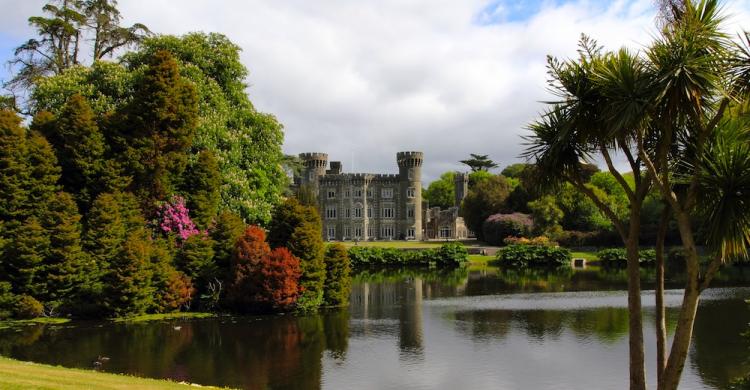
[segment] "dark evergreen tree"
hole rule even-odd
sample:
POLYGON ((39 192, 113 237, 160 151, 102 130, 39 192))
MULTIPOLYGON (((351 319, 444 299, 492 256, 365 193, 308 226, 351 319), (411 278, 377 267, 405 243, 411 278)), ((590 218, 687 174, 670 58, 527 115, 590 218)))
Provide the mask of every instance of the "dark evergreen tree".
POLYGON ((187 195, 187 205, 191 212, 193 220, 200 229, 204 229, 208 227, 217 214, 220 201, 221 177, 218 162, 214 153, 208 150, 204 150, 199 153, 197 159, 186 173, 184 180, 184 191, 187 195))
POLYGON ((136 81, 133 99, 116 118, 117 134, 115 141, 122 162, 133 176, 132 186, 144 209, 150 212, 158 201, 164 200, 174 193, 187 163, 188 149, 191 145, 195 130, 197 114, 197 101, 194 89, 191 84, 181 78, 177 64, 173 57, 166 51, 157 51, 144 70, 144 74, 136 81))
POLYGON ((47 302, 68 303, 77 291, 87 280, 90 270, 87 263, 87 257, 81 247, 81 230, 80 217, 75 202, 70 194, 61 191, 47 203, 41 222, 50 240, 49 249, 43 263, 39 283, 45 285, 44 291, 34 297, 47 302))
POLYGON ((29 217, 11 231, 13 237, 6 246, 3 258, 3 277, 12 284, 14 294, 36 295, 44 291, 44 281, 40 280, 44 261, 48 255, 50 246, 50 238, 42 225, 36 217, 29 217))
POLYGON ((328 246, 325 255, 325 259, 326 275, 324 289, 324 301, 326 306, 346 306, 349 301, 349 297, 351 290, 351 278, 350 274, 351 270, 350 260, 346 248, 341 244, 337 243, 328 246))
POLYGON ((495 162, 488 158, 488 155, 482 155, 470 153, 471 158, 466 160, 461 160, 460 162, 470 167, 472 172, 481 171, 487 171, 498 166, 495 162))
POLYGON ((123 316, 143 313, 154 305, 154 296, 156 292, 151 283, 153 272, 152 260, 153 246, 145 229, 139 229, 129 234, 118 253, 110 261, 109 271, 104 277, 104 303, 108 314, 116 316, 123 316))
POLYGON ((227 285, 229 281, 230 267, 237 243, 239 239, 243 234, 246 228, 245 224, 240 217, 233 213, 226 211, 218 215, 213 227, 209 231, 214 244, 214 262, 217 268, 218 279, 227 285))
POLYGON ((20 124, 20 118, 13 112, 6 110, 0 110, 0 221, 10 222, 25 217, 24 213, 27 209, 27 183, 29 179, 30 172, 26 158, 27 152, 25 138, 25 131, 20 124))
POLYGON ((27 162, 29 169, 29 179, 27 185, 28 201, 28 206, 31 211, 30 213, 36 215, 44 209, 44 205, 59 191, 60 187, 58 183, 60 176, 60 169, 54 151, 48 141, 40 133, 32 132, 26 140, 27 150, 27 162))
POLYGON ((320 224, 320 218, 316 210, 313 206, 303 206, 296 198, 287 198, 284 202, 280 204, 274 209, 269 228, 268 241, 272 248, 281 247, 288 247, 290 241, 295 229, 305 222, 316 223, 320 224))
POLYGON ((178 251, 175 261, 177 268, 191 279, 199 290, 207 283, 218 277, 218 269, 214 261, 214 242, 211 238, 201 234, 196 234, 184 241, 178 251))

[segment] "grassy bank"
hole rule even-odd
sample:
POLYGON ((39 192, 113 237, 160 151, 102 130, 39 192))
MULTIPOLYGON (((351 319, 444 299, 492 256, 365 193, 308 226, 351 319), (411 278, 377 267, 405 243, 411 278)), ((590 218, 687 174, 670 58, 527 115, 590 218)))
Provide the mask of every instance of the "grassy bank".
POLYGON ((186 389, 195 388, 187 384, 181 384, 164 380, 147 379, 114 374, 102 373, 88 370, 72 369, 13 360, 0 356, 0 388, 10 390, 33 389, 53 389, 57 390, 92 389, 186 389))
POLYGON ((22 326, 26 325, 47 324, 62 324, 66 323, 71 320, 67 318, 53 318, 41 317, 39 318, 30 319, 22 320, 6 320, 0 321, 0 329, 22 326))
POLYGON ((148 314, 136 316, 116 318, 112 321, 117 322, 141 322, 154 321, 178 319, 210 318, 217 315, 213 313, 191 312, 178 312, 176 313, 148 314))

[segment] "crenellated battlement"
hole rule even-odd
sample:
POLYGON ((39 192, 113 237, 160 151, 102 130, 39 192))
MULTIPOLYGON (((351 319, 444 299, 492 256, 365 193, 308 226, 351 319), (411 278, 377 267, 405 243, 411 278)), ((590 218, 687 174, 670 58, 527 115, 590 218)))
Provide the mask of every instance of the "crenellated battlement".
POLYGON ((310 168, 324 168, 327 166, 328 156, 326 153, 314 152, 309 152, 307 153, 300 153, 299 158, 301 159, 304 166, 310 168))
POLYGON ((397 162, 399 167, 402 168, 421 167, 423 163, 424 157, 423 152, 415 151, 404 151, 397 153, 397 162))

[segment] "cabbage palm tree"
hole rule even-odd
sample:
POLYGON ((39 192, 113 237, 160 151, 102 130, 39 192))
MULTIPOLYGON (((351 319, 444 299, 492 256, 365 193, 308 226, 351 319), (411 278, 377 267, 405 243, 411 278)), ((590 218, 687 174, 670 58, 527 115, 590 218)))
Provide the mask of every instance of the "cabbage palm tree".
MULTIPOLYGON (((750 162, 746 120, 724 117, 730 106, 747 107, 750 53, 747 33, 742 44, 735 46, 720 29, 722 18, 717 0, 684 1, 681 7, 671 7, 672 12, 655 43, 642 56, 623 51, 603 54, 584 42, 581 59, 560 63, 550 59, 553 86, 561 98, 541 120, 532 125, 526 156, 534 159, 550 176, 549 185, 561 181, 571 182, 594 201, 607 216, 613 217, 576 176, 582 162, 598 153, 618 180, 608 152, 619 151, 626 157, 635 175, 635 188, 627 191, 631 205, 629 220, 615 226, 622 237, 628 252, 630 331, 630 385, 635 389, 645 388, 637 260, 637 239, 640 226, 640 206, 651 183, 658 190, 677 224, 686 255, 687 281, 673 342, 667 359, 664 346, 660 345, 657 369, 660 389, 676 389, 689 348, 699 297, 721 265, 729 259, 745 255, 750 236, 750 206, 746 199, 750 189, 750 162), (690 220, 702 216, 708 231, 706 243, 698 243, 690 220), (714 257, 706 268, 700 267, 697 244, 706 244, 714 257)), ((664 342, 662 321, 657 333, 664 342)))

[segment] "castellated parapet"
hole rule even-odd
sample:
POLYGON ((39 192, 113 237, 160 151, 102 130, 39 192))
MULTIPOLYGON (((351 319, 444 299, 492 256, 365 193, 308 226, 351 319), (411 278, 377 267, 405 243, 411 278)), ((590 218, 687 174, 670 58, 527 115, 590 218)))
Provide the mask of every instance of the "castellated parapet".
POLYGON ((303 153, 299 155, 305 169, 301 176, 295 179, 296 183, 310 186, 318 195, 319 209, 323 222, 323 231, 324 239, 333 240, 391 240, 398 239, 421 240, 423 235, 422 217, 421 172, 424 157, 422 152, 407 151, 397 153, 396 160, 399 170, 397 174, 343 173, 343 167, 340 161, 331 162, 331 167, 327 171, 328 155, 324 153, 303 153))

